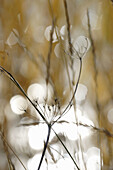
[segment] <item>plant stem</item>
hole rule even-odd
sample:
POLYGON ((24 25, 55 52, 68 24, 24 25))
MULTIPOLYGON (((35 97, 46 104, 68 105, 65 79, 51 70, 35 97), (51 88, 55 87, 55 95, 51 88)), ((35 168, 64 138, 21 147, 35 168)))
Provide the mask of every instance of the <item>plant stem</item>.
POLYGON ((65 149, 74 163, 77 169, 80 170, 80 169, 72 156, 65 145, 62 141, 58 135, 54 130, 53 127, 52 129, 60 142, 61 142, 62 145, 65 149))
POLYGON ((1 71, 9 78, 11 79, 9 80, 13 80, 12 81, 20 90, 23 94, 29 101, 39 114, 46 123, 48 125, 49 124, 45 117, 43 115, 40 111, 36 106, 27 95, 23 89, 14 77, 13 77, 11 73, 6 70, 6 69, 1 66, 0 67, 0 71, 1 71))
POLYGON ((80 67, 78 79, 76 84, 74 92, 70 101, 69 102, 69 103, 66 107, 62 113, 58 118, 56 121, 54 121, 52 125, 60 119, 66 112, 69 107, 69 105, 70 107, 75 96, 78 86, 80 79, 82 68, 82 58, 79 58, 80 62, 80 67))
POLYGON ((9 144, 5 138, 5 137, 2 132, 3 131, 0 131, 0 135, 2 139, 8 147, 13 153, 18 160, 21 164, 25 170, 27 170, 25 166, 17 155, 9 144))
POLYGON ((40 160, 39 165, 37 170, 40 170, 40 168, 42 164, 43 159, 46 151, 49 140, 50 136, 51 129, 51 125, 49 124, 48 124, 48 133, 46 142, 43 150, 42 155, 40 160))

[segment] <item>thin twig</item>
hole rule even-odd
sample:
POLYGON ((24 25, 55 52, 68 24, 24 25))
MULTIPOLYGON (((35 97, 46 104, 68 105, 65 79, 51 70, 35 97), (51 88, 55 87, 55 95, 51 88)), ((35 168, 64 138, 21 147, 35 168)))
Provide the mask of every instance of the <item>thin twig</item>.
MULTIPOLYGON (((26 53, 27 53, 29 58, 33 63, 33 65, 34 63, 36 67, 41 68, 39 70, 41 71, 41 75, 42 73, 44 77, 46 73, 45 72, 47 65, 45 60, 44 59, 43 55, 39 54, 38 55, 38 56, 39 61, 38 60, 37 59, 33 54, 22 41, 19 37, 15 32, 15 31, 12 30, 18 40, 18 43, 20 46, 25 52, 26 53), (41 61, 41 64, 39 64, 39 62, 40 61, 41 61)), ((54 90, 54 94, 56 94, 56 92, 53 81, 51 76, 49 74, 50 83, 51 83, 54 90)))
POLYGON ((59 120, 64 114, 65 116, 65 114, 67 110, 70 106, 71 105, 72 105, 73 100, 75 96, 78 86, 80 79, 82 68, 82 58, 79 58, 80 64, 80 69, 78 79, 75 87, 74 92, 70 101, 69 102, 69 103, 66 107, 62 113, 54 123, 53 121, 53 124, 59 120))
MULTIPOLYGON (((94 67, 94 73, 95 87, 96 91, 95 89, 96 93, 96 105, 98 112, 99 115, 100 106, 99 108, 98 96, 97 92, 98 86, 97 80, 98 72, 96 62, 97 57, 96 54, 94 42, 92 35, 91 28, 90 19, 89 14, 89 10, 87 10, 88 25, 89 37, 91 42, 92 50, 93 57, 94 67)), ((100 119, 99 116, 98 118, 100 119)))
POLYGON ((54 15, 52 6, 50 0, 48 0, 49 7, 52 20, 54 17, 54 15))
POLYGON ((53 147, 52 146, 48 144, 49 149, 50 148, 56 152, 64 159, 64 156, 58 151, 53 147))
POLYGON ((38 170, 40 170, 44 156, 47 148, 50 136, 51 129, 51 125, 48 125, 48 133, 46 142, 44 146, 44 147, 40 161, 38 168, 38 170))
POLYGON ((25 166, 17 155, 9 144, 5 138, 5 137, 2 132, 1 130, 0 133, 2 139, 8 147, 13 153, 18 160, 21 164, 25 170, 27 170, 25 166))
POLYGON ((72 55, 73 53, 71 39, 70 28, 70 24, 68 11, 67 4, 66 0, 64 0, 65 13, 66 17, 67 25, 68 39, 69 45, 70 54, 72 55))
POLYGON ((90 125, 84 124, 80 122, 79 121, 79 125, 78 124, 78 123, 76 123, 78 126, 83 126, 83 127, 92 128, 94 130, 96 130, 102 133, 106 134, 106 136, 111 137, 113 138, 113 134, 109 132, 110 131, 104 128, 99 128, 92 125, 90 125))
MULTIPOLYGON (((64 5, 66 18, 67 26, 68 37, 69 51, 70 60, 71 64, 70 67, 72 74, 72 82, 70 80, 70 76, 68 75, 69 82, 71 89, 72 94, 74 94, 73 86, 75 83, 74 82, 75 78, 74 80, 75 75, 74 66, 73 68, 74 64, 74 61, 72 57, 73 55, 73 46, 71 40, 70 25, 69 15, 68 11, 67 4, 66 0, 64 0, 64 5), (70 84, 72 83, 72 85, 70 84)), ((73 102, 75 113, 75 118, 78 123, 78 119, 76 113, 76 103, 75 98, 73 98, 73 102)), ((80 146, 80 150, 82 150, 82 148, 81 139, 79 134, 78 132, 79 137, 78 144, 80 146)), ((82 57, 79 57, 79 54, 77 55, 80 59, 82 57)), ((82 153, 82 158, 83 156, 83 151, 82 153)), ((85 167, 85 162, 84 165, 85 167)), ((83 160, 84 162, 84 159, 83 160)), ((86 170, 86 167, 85 168, 86 170)))
MULTIPOLYGON (((48 0, 49 8, 50 6, 50 11, 52 18, 52 28, 50 32, 50 38, 49 49, 47 59, 47 63, 46 67, 47 69, 46 84, 47 88, 46 97, 45 103, 48 99, 48 84, 50 80, 49 81, 50 77, 50 66, 51 62, 50 64, 51 60, 52 47, 53 43, 53 36, 55 25, 55 20, 52 7, 50 1, 51 0, 48 0)), ((55 90, 54 91, 55 93, 55 90)))
POLYGON ((56 163, 56 161, 52 152, 51 153, 50 145, 49 147, 48 145, 47 150, 51 157, 54 163, 56 163))
MULTIPOLYGON (((71 63, 71 69, 73 74, 73 78, 74 80, 74 76, 75 74, 73 68, 73 57, 72 59, 73 53, 73 46, 71 40, 70 26, 70 22, 69 17, 68 9, 66 0, 64 0, 64 4, 66 19, 67 25, 68 39, 69 48, 70 56, 69 54, 71 63)), ((74 84, 74 82, 72 79, 72 84, 74 84)))
MULTIPOLYGON (((92 50, 93 59, 94 67, 94 75, 95 87, 95 91, 96 103, 96 107, 98 115, 99 128, 100 126, 101 128, 101 119, 100 108, 98 98, 98 90, 97 92, 98 88, 98 82, 97 81, 98 71, 96 63, 96 59, 97 59, 95 48, 94 41, 92 36, 91 27, 89 14, 89 10, 87 10, 87 14, 88 24, 89 37, 91 42, 92 50)), ((101 150, 102 152, 101 145, 101 137, 99 132, 98 140, 100 148, 100 156, 101 160, 100 158, 101 168, 102 166, 102 155, 101 150)))
POLYGON ((53 18, 52 25, 52 29, 50 33, 50 42, 48 54, 47 59, 47 71, 46 84, 48 85, 50 74, 50 63, 51 59, 52 47, 53 36, 54 28, 54 23, 55 25, 54 20, 53 18))
MULTIPOLYGON (((8 165, 10 170, 15 170, 15 167, 11 159, 10 154, 8 148, 8 147, 3 139, 2 139, 5 152, 7 157, 8 165)), ((2 129, 2 133, 5 138, 6 126, 6 120, 5 118, 3 124, 2 129)))
MULTIPOLYGON (((7 157, 8 165, 10 170, 15 170, 15 168, 14 164, 13 164, 9 154, 8 147, 4 140, 2 139, 4 147, 5 152, 7 157)), ((4 131, 3 134, 4 136, 4 131)))
POLYGON ((54 132, 58 139, 61 143, 62 145, 65 149, 74 163, 77 169, 80 170, 80 169, 72 156, 65 145, 62 141, 59 136, 52 127, 53 132, 54 132))
POLYGON ((29 47, 26 46, 26 43, 25 45, 21 39, 20 39, 19 35, 16 34, 14 30, 12 30, 12 31, 18 40, 18 43, 21 48, 22 48, 29 58, 33 63, 36 67, 41 68, 39 69, 41 73, 41 74, 45 75, 44 69, 45 70, 44 68, 46 65, 44 58, 41 54, 38 54, 38 57, 36 58, 31 50, 27 48, 29 47), (41 64, 39 64, 39 62, 40 60, 41 62, 41 64), (39 61, 38 60, 36 59, 39 59, 39 61), (43 64, 43 68, 42 66, 43 64))

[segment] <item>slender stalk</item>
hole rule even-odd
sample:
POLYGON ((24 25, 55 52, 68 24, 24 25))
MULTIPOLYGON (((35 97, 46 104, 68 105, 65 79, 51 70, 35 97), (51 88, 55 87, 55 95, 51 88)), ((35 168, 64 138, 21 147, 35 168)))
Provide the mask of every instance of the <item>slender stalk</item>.
POLYGON ((52 29, 50 33, 50 42, 48 54, 47 59, 47 71, 46 84, 48 85, 50 73, 50 63, 51 59, 52 47, 53 36, 54 28, 54 18, 52 24, 52 29))
POLYGON ((13 164, 9 154, 8 147, 5 142, 3 139, 3 141, 4 149, 7 157, 8 165, 9 169, 11 170, 15 170, 15 168, 14 164, 13 164))
MULTIPOLYGON (((69 16, 67 4, 66 0, 64 0, 64 2, 65 13, 67 25, 68 39, 69 48, 70 56, 69 54, 71 63, 71 69, 73 74, 73 78, 74 80, 74 76, 73 63, 73 57, 72 59, 73 51, 73 47, 71 39, 70 25, 70 23, 69 16)), ((72 84, 74 84, 74 82, 72 79, 72 84)), ((72 86, 71 88, 72 92, 73 92, 72 86)), ((69 77, 69 76, 68 75, 68 77, 69 77)), ((70 80, 69 79, 69 81, 70 81, 70 80)))
POLYGON ((77 169, 80 170, 80 169, 72 156, 65 145, 60 138, 53 128, 52 129, 60 142, 61 142, 62 145, 67 152, 74 163, 77 169))
POLYGON ((2 132, 0 130, 0 134, 3 140, 8 147, 13 153, 18 160, 21 164, 25 170, 27 170, 25 166, 17 155, 12 148, 8 143, 4 136, 2 132))
POLYGON ((70 101, 69 102, 69 103, 66 107, 62 113, 58 118, 57 120, 53 122, 53 124, 59 120, 66 112, 69 107, 71 106, 76 93, 80 79, 82 68, 82 58, 79 58, 80 63, 80 67, 78 79, 76 84, 74 92, 70 101))
POLYGON ((40 161, 39 165, 37 170, 40 170, 44 156, 47 148, 50 136, 51 129, 51 125, 49 123, 48 128, 48 133, 46 142, 44 147, 40 161))
POLYGON ((64 5, 66 18, 67 24, 67 28, 68 36, 68 40, 70 53, 72 56, 73 53, 71 39, 70 28, 70 24, 68 11, 67 4, 66 0, 64 0, 64 5))
MULTIPOLYGON (((4 145, 4 151, 5 151, 8 163, 8 166, 10 170, 15 170, 15 167, 11 159, 10 153, 7 145, 3 139, 2 137, 3 147, 4 145)), ((2 134, 5 138, 6 126, 6 119, 4 119, 2 130, 2 134)))
MULTIPOLYGON (((95 88, 95 94, 96 100, 95 98, 97 112, 98 116, 98 119, 99 127, 101 127, 101 118, 100 109, 98 97, 98 90, 97 92, 98 86, 98 80, 97 82, 98 71, 96 63, 97 56, 96 55, 95 46, 91 30, 91 27, 89 14, 89 10, 87 10, 87 14, 88 24, 89 37, 91 42, 92 50, 93 59, 94 67, 94 74, 95 88)), ((102 154, 101 139, 101 135, 99 131, 98 141, 100 149, 100 156, 101 170, 102 168, 102 154)))
MULTIPOLYGON (((69 80, 69 84, 72 86, 70 86, 71 88, 72 95, 74 92, 73 87, 72 87, 73 84, 74 86, 74 81, 75 73, 73 65, 74 67, 74 61, 72 57, 73 55, 73 46, 71 40, 70 25, 69 15, 68 10, 67 4, 66 0, 64 0, 65 15, 66 17, 67 26, 68 38, 69 49, 70 55, 69 53, 71 64, 71 66, 70 66, 72 73, 72 81, 71 83, 70 77, 68 74, 69 80), (72 85, 70 84, 72 83, 72 85)), ((76 101, 74 97, 73 99, 73 103, 75 114, 75 118, 77 123, 78 121, 78 119, 76 113, 76 101)), ((81 142, 81 138, 78 132, 79 138, 80 139, 76 142, 78 142, 78 146, 81 147, 78 149, 80 149, 82 153, 82 157, 83 157, 82 146, 81 142)), ((84 158, 83 161, 84 163, 84 158)), ((85 167, 85 162, 84 165, 85 167)), ((78 55, 79 57, 79 54, 78 55)))
POLYGON ((80 79, 82 68, 82 59, 80 57, 80 69, 78 78, 74 92, 72 97, 69 103, 65 109, 64 110, 62 114, 66 113, 65 112, 72 103, 76 93, 80 79))
POLYGON ((93 128, 91 129, 96 130, 100 132, 101 133, 103 133, 107 136, 113 138, 113 133, 110 133, 109 130, 103 128, 99 128, 92 125, 82 124, 84 123, 79 123, 79 126, 87 127, 88 128, 93 128))
POLYGON ((51 60, 52 46, 53 42, 52 44, 53 38, 54 26, 55 22, 54 24, 54 19, 53 17, 52 25, 52 29, 50 33, 50 38, 49 49, 47 59, 47 63, 46 67, 47 69, 46 82, 46 88, 47 86, 46 94, 46 98, 45 102, 47 102, 48 98, 48 85, 50 77, 50 68, 51 60))
POLYGON ((50 148, 60 155, 64 160, 64 157, 60 152, 50 145, 49 144, 49 148, 50 148))

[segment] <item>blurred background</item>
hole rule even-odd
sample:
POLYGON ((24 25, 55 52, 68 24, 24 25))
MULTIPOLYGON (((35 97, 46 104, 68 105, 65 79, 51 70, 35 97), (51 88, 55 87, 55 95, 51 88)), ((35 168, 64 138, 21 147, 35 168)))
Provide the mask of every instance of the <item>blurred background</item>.
MULTIPOLYGON (((79 72, 79 60, 75 55, 73 58, 74 79, 73 77, 71 63, 69 59, 69 51, 67 25, 64 4, 63 0, 18 0, 0 0, 0 65, 10 72, 15 78, 26 92, 29 86, 33 83, 45 82, 47 74, 47 58, 49 51, 50 41, 50 27, 52 24, 52 18, 53 14, 55 18, 55 27, 60 35, 61 39, 59 40, 56 33, 54 32, 53 37, 50 70, 51 81, 61 105, 67 105, 71 94, 69 81, 64 60, 62 56, 65 55, 68 65, 68 70, 71 82, 73 79, 73 87, 76 83, 79 72)), ((71 0, 67 0, 67 4, 69 16, 71 36, 72 44, 78 37, 83 36, 89 38, 90 47, 82 60, 83 64, 79 88, 75 98, 76 102, 76 107, 80 113, 77 113, 79 118, 79 114, 86 118, 93 123, 92 125, 98 128, 84 127, 91 130, 91 133, 82 138, 82 135, 80 142, 83 153, 87 154, 87 160, 85 160, 85 165, 80 170, 93 168, 95 170, 101 169, 106 170, 113 170, 113 89, 113 6, 112 1, 108 0, 71 0), (94 57, 94 53, 92 53, 92 49, 88 25, 87 9, 89 12, 91 31, 94 44, 96 57, 94 57), (93 159, 91 155, 95 156, 93 159)), ((37 149, 33 149, 29 146, 28 137, 28 133, 29 127, 22 126, 20 130, 15 128, 22 117, 13 113, 10 107, 10 99, 17 94, 22 95, 18 88, 0 71, 0 126, 1 132, 3 132, 6 140, 14 151, 25 165, 27 169, 33 170, 37 169, 31 166, 33 165, 28 166, 28 161, 32 159, 38 153, 37 149)), ((6 144, 4 138, 1 134, 0 143, 0 170, 8 170, 8 160, 11 159, 14 165, 16 170, 22 170, 22 166, 17 159, 14 154, 6 144)), ((73 141, 73 147, 75 147, 75 143, 73 141)), ((84 124, 88 124, 85 120, 84 124)))

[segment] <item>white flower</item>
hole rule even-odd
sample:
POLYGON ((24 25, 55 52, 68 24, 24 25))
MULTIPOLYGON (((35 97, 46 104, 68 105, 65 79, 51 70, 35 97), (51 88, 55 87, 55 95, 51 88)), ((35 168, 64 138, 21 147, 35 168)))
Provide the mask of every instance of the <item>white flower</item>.
POLYGON ((63 25, 60 30, 61 37, 63 40, 66 32, 66 25, 63 25))
POLYGON ((27 101, 24 97, 20 95, 15 95, 17 96, 13 96, 10 101, 11 108, 14 113, 17 114, 21 114, 25 113, 26 108, 27 110, 28 105, 27 101))
POLYGON ((81 58, 85 56, 90 47, 90 42, 88 38, 84 36, 80 36, 74 41, 73 46, 75 50, 75 54, 79 57, 81 58))
MULTIPOLYGON (((47 27, 46 28, 44 34, 46 39, 48 40, 46 41, 50 41, 50 34, 52 30, 52 26, 51 25, 47 27)), ((57 36, 58 32, 58 28, 56 27, 55 26, 53 33, 53 38, 52 36, 53 40, 52 42, 54 43, 58 41, 57 36)))
POLYGON ((36 102, 40 104, 41 103, 45 103, 46 98, 48 100, 46 101, 47 103, 51 102, 51 101, 53 94, 53 90, 51 85, 49 83, 47 87, 46 84, 43 84, 33 83, 35 84, 31 84, 28 89, 27 92, 28 96, 31 100, 36 102))
POLYGON ((62 53, 61 54, 62 51, 60 43, 57 43, 54 49, 54 54, 55 52, 56 57, 60 57, 62 53))
MULTIPOLYGON (((78 56, 77 57, 81 58, 85 56, 90 47, 91 46, 90 41, 87 37, 83 36, 79 36, 76 40, 72 39, 71 41, 73 46, 73 55, 72 57, 78 56)), ((66 41, 62 41, 62 47, 60 43, 56 44, 55 49, 54 47, 54 52, 56 56, 56 57, 60 57, 63 51, 67 52, 68 55, 67 49, 68 51, 69 47, 68 40, 64 40, 66 41)))

